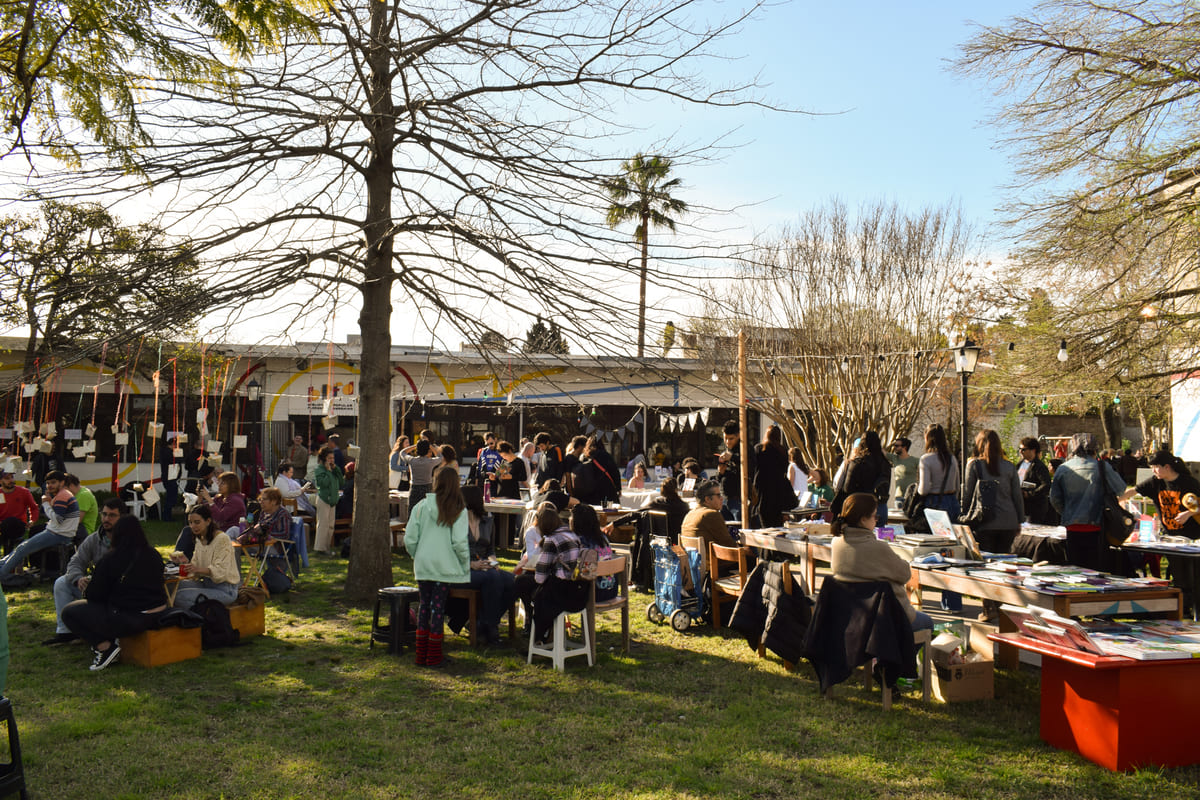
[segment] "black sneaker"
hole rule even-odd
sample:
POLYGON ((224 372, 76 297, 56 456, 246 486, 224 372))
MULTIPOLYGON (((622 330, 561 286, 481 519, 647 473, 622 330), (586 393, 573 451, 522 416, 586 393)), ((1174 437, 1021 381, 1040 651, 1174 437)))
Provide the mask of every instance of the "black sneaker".
POLYGON ((89 669, 92 671, 99 671, 104 669, 115 661, 120 653, 120 647, 118 641, 113 641, 109 648, 104 651, 94 650, 94 659, 92 664, 89 669))
POLYGON ((64 633, 58 633, 54 636, 41 642, 43 646, 53 646, 67 644, 79 640, 79 636, 69 631, 64 633))

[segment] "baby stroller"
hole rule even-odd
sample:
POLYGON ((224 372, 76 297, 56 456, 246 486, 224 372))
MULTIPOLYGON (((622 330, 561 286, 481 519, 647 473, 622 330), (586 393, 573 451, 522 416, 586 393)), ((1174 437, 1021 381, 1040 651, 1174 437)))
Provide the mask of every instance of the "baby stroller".
POLYGON ((655 584, 654 589, 655 600, 647 607, 647 618, 658 625, 669 618, 672 629, 681 632, 688 630, 693 621, 702 621, 705 609, 704 597, 701 588, 701 560, 699 552, 671 545, 667 538, 655 537, 650 540, 654 555, 655 584), (692 579, 692 592, 684 593, 683 567, 689 568, 692 579))

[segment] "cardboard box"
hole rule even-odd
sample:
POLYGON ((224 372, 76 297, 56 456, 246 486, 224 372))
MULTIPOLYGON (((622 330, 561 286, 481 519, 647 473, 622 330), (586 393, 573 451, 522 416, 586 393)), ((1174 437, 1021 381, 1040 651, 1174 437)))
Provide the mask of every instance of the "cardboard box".
POLYGON ((240 641, 255 636, 265 634, 265 606, 260 604, 252 608, 242 605, 228 606, 232 626, 239 631, 240 641))
POLYGON ((970 645, 973 651, 982 656, 982 661, 945 666, 934 665, 934 673, 932 677, 933 696, 943 702, 955 702, 992 699, 994 695, 994 677, 993 644, 986 637, 986 632, 982 626, 971 625, 970 645))

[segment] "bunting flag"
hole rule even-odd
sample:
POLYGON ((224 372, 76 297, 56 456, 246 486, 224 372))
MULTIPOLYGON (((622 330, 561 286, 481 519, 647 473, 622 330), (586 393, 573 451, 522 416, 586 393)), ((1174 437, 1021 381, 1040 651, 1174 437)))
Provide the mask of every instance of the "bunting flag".
POLYGON ((658 413, 659 426, 660 430, 671 431, 696 430, 702 425, 707 425, 711 409, 706 408, 682 414, 667 414, 662 412, 658 413))

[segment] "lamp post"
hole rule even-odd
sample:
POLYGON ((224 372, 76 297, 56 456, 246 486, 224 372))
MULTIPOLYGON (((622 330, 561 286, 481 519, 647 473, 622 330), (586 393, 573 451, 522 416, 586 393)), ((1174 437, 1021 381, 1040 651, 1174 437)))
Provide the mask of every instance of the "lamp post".
POLYGON ((970 338, 964 338, 963 342, 955 348, 955 368, 961 377, 961 390, 962 394, 960 448, 960 468, 962 472, 962 479, 965 486, 968 445, 968 385, 969 379, 976 369, 979 354, 981 349, 970 338))

